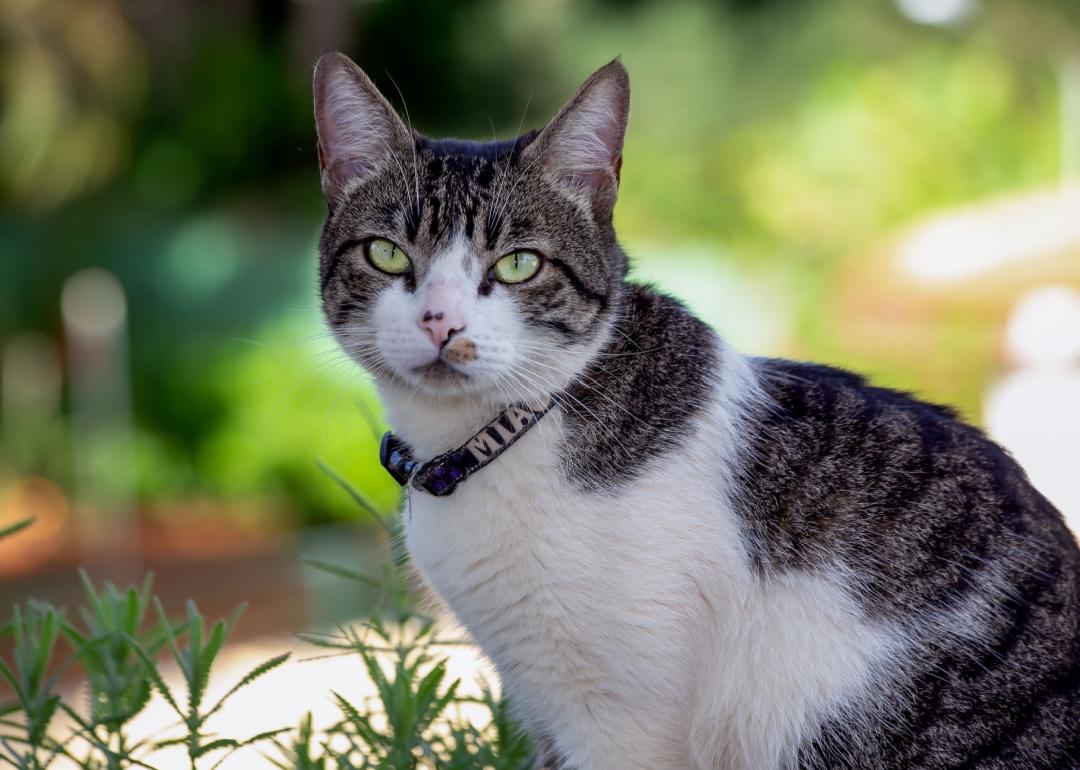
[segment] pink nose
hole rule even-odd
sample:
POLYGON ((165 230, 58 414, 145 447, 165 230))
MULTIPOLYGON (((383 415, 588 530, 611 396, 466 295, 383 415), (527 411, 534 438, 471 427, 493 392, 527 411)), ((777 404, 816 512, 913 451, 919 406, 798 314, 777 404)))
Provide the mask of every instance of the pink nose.
POLYGON ((429 338, 435 346, 441 349, 453 335, 464 329, 464 323, 458 316, 441 311, 434 311, 428 310, 423 313, 418 321, 418 325, 426 332, 429 338))

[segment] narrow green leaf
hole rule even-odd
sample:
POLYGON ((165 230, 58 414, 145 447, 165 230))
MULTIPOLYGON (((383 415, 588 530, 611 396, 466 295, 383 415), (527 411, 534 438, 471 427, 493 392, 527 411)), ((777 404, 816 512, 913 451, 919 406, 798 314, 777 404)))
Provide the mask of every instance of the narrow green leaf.
POLYGON ((74 650, 78 650, 89 645, 86 636, 76 627, 70 621, 64 621, 61 625, 61 632, 69 641, 74 650))
POLYGON ((210 752, 226 748, 236 748, 239 744, 238 740, 226 738, 221 738, 202 745, 196 748, 191 754, 192 758, 198 758, 210 752))
POLYGON ((9 743, 9 738, 14 738, 14 736, 9 736, 0 734, 0 749, 4 749, 0 753, 0 760, 3 760, 13 767, 20 768, 20 756, 9 743), (6 750, 7 754, 4 753, 6 750))
POLYGON ((378 418, 367 402, 358 398, 355 402, 357 407, 368 426, 371 433, 376 442, 380 442, 384 429, 384 424, 378 418))
POLYGON ((432 704, 426 716, 427 723, 431 723, 442 717, 444 711, 451 703, 455 701, 458 688, 460 684, 460 680, 455 680, 447 689, 447 691, 432 704))
POLYGON ((226 636, 229 636, 236 627, 249 605, 247 602, 242 602, 233 610, 226 622, 226 636))
POLYGON ((94 617, 101 621, 106 617, 106 613, 99 595, 89 575, 84 569, 79 569, 78 574, 83 587, 85 597, 90 605, 91 610, 94 617))
POLYGON ((126 708, 122 715, 122 721, 126 722, 141 712, 148 704, 152 690, 150 682, 144 679, 141 671, 133 672, 133 680, 126 693, 127 697, 126 708))
POLYGON ((435 697, 439 686, 442 682, 446 673, 446 665, 445 661, 440 661, 422 678, 417 688, 417 699, 419 704, 425 708, 435 697))
POLYGON ((138 633, 140 610, 140 597, 137 589, 133 586, 129 586, 125 595, 122 631, 135 637, 138 633))
POLYGON ((279 728, 262 732, 240 741, 239 746, 246 746, 272 739, 279 735, 289 732, 292 728, 279 728))
POLYGON ((30 742, 36 746, 43 745, 47 733, 48 727, 60 704, 61 699, 59 695, 54 695, 41 703, 39 707, 29 720, 30 724, 28 735, 30 742))
POLYGON ((393 531, 383 515, 342 476, 322 460, 316 460, 316 466, 333 481, 355 502, 384 528, 388 536, 393 536, 393 531))
POLYGON ((267 673, 281 665, 291 657, 291 653, 285 653, 269 659, 256 666, 219 699, 217 703, 206 713, 206 719, 218 712, 229 698, 233 696, 236 692, 252 683, 267 673))
POLYGON ((27 528, 34 523, 35 519, 33 518, 27 518, 6 527, 0 530, 0 539, 2 539, 15 534, 27 528))
POLYGON ((152 593, 155 577, 153 571, 148 571, 144 578, 142 585, 138 593, 139 602, 138 625, 140 626, 144 622, 146 613, 149 607, 150 600, 152 593))
POLYGON ((395 700, 393 696, 392 687, 378 663, 375 657, 365 652, 361 652, 361 658, 367 670, 369 677, 376 686, 381 700, 385 706, 392 706, 395 700))
POLYGON ((196 652, 193 648, 191 652, 193 659, 193 669, 195 673, 196 683, 193 692, 193 710, 197 710, 201 704, 206 691, 212 666, 225 641, 227 633, 225 621, 219 620, 212 627, 205 647, 198 653, 198 657, 194 658, 196 652))
POLYGON ((24 658, 29 647, 27 639, 27 628, 23 621, 21 606, 16 604, 13 608, 13 622, 15 639, 14 650, 14 662, 15 672, 20 675, 20 679, 25 683, 28 697, 33 697, 32 686, 26 680, 27 669, 31 667, 24 658))
POLYGON ((8 683, 12 688, 16 696, 23 705, 22 707, 25 708, 27 698, 15 675, 4 660, 0 658, 0 674, 8 683))
POLYGON ((56 611, 50 607, 41 614, 41 624, 38 635, 36 654, 30 676, 31 687, 34 694, 38 692, 44 681, 46 671, 54 649, 55 643, 59 635, 56 611))
POLYGON ((281 728, 261 733, 239 742, 234 741, 235 745, 231 747, 229 752, 218 760, 215 764, 211 766, 210 770, 217 770, 224 761, 235 751, 240 748, 252 745, 263 741, 270 740, 283 733, 289 732, 290 728, 281 728))
POLYGON ((375 749, 381 741, 375 733, 368 720, 357 708, 338 692, 332 690, 332 696, 348 722, 354 727, 370 748, 375 749), (369 733, 372 737, 368 738, 369 733))
POLYGON ((185 604, 186 608, 188 639, 188 659, 190 663, 190 677, 193 682, 197 672, 197 665, 202 649, 202 643, 205 630, 205 621, 195 602, 189 599, 185 604))
POLYGON ((154 743, 154 748, 158 750, 175 746, 187 745, 189 739, 186 735, 181 737, 179 737, 162 740, 154 743))
POLYGON ((377 588, 382 588, 382 583, 377 579, 351 569, 338 565, 311 558, 304 558, 303 563, 320 571, 377 588))
MULTIPOLYGON (((160 625, 171 652, 176 663, 187 676, 186 662, 184 657, 181 653, 177 643, 177 632, 175 632, 164 611, 162 604, 158 598, 154 596, 153 601, 156 612, 159 618, 160 625)), ((189 630, 185 623, 184 630, 189 630)))
POLYGON ((163 697, 182 720, 186 720, 186 716, 178 705, 169 689, 161 677, 158 671, 155 663, 142 648, 135 639, 131 637, 127 638, 133 649, 142 661, 145 667, 146 674, 150 679, 154 686, 163 697))
POLYGON ((160 624, 144 635, 141 642, 144 649, 151 655, 156 655, 166 644, 170 632, 176 639, 186 630, 187 624, 180 622, 167 627, 160 624))
POLYGON ((81 715, 69 706, 61 702, 59 705, 60 709, 70 717, 86 734, 86 739, 100 744, 96 736, 93 731, 93 726, 86 721, 81 715))
MULTIPOLYGON (((351 651, 355 650, 355 646, 350 642, 331 635, 316 633, 301 632, 295 635, 300 639, 312 645, 324 648, 347 651, 351 651)), ((332 657, 332 655, 316 657, 332 657)))
MULTIPOLYGON (((265 754, 260 755, 275 768, 279 770, 303 770, 306 766, 299 758, 297 761, 288 765, 272 757, 265 754)), ((275 742, 275 746, 282 755, 288 756, 289 752, 288 748, 279 742, 275 742)))
POLYGON ((110 580, 104 583, 103 595, 104 594, 103 606, 106 610, 105 627, 109 629, 114 629, 121 625, 122 609, 120 595, 115 585, 110 580))
POLYGON ((160 768, 148 764, 131 756, 130 752, 123 756, 124 761, 128 762, 138 767, 143 768, 143 770, 160 770, 160 768))
POLYGON ((200 656, 200 666, 207 670, 212 666, 225 641, 227 632, 227 627, 225 621, 219 620, 213 626, 209 636, 200 656))

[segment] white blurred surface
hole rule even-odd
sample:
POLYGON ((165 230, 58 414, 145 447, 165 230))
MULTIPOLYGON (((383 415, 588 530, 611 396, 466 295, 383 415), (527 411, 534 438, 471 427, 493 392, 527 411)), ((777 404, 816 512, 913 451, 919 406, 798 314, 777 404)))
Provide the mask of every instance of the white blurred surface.
POLYGON ((1008 323, 1005 337, 1006 357, 1016 365, 988 395, 985 412, 988 430, 992 437, 1008 449, 1027 472, 1033 484, 1062 511, 1074 534, 1080 534, 1080 293, 1064 287, 1045 287, 1025 295, 1015 306, 1008 323))
POLYGON ((898 263, 903 272, 928 285, 941 286, 960 282, 1035 258, 1050 255, 1080 246, 1080 184, 1073 183, 1050 190, 977 205, 965 210, 947 213, 932 219, 911 233, 900 243, 897 253, 898 263))

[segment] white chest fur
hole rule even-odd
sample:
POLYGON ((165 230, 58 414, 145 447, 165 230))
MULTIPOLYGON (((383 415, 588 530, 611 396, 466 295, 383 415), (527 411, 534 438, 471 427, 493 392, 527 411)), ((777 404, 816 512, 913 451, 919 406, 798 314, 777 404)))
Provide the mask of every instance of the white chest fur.
POLYGON ((730 376, 692 435, 675 451, 650 463, 638 478, 612 494, 581 491, 563 480, 557 453, 563 417, 555 411, 502 456, 445 499, 412 492, 407 534, 409 549, 420 572, 493 660, 526 725, 556 747, 572 768, 595 770, 736 768, 762 770, 788 765, 795 749, 834 710, 862 697, 880 663, 898 648, 895 636, 862 620, 836 575, 790 575, 766 582, 750 568, 737 519, 724 492, 737 438, 732 387, 748 387, 748 380, 730 376))

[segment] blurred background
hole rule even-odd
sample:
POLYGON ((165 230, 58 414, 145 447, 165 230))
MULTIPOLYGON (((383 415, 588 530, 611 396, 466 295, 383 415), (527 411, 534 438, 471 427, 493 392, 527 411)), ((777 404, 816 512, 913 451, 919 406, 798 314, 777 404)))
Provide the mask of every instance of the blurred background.
POLYGON ((1039 487, 1080 524, 1080 59, 1080 6, 1073 0, 625 0, 619 1, 439 0, 5 0, 0 13, 0 525, 34 515, 35 527, 0 546, 0 603, 31 593, 60 601, 75 588, 74 566, 120 580, 154 567, 160 592, 196 596, 209 612, 251 599, 248 632, 293 630, 356 610, 356 597, 335 598, 299 560, 304 556, 357 564, 380 554, 379 531, 315 463, 321 460, 351 481, 378 509, 392 508, 398 493, 376 462, 379 410, 366 378, 334 350, 317 311, 315 244, 323 218, 309 93, 317 53, 336 48, 351 54, 424 133, 485 138, 541 125, 593 69, 619 54, 631 73, 634 98, 616 223, 639 276, 679 294, 744 352, 822 360, 865 372, 877 382, 955 406, 1016 453, 1039 487))

